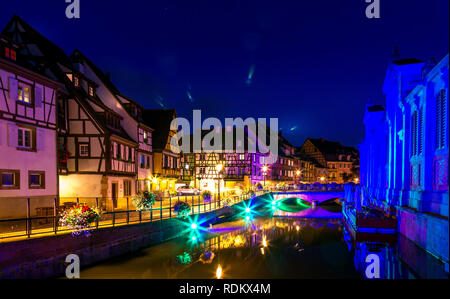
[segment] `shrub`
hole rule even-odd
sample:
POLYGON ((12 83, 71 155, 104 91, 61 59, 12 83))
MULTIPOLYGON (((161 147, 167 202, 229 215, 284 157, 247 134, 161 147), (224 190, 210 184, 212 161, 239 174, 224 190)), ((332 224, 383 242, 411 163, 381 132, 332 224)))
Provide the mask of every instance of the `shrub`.
POLYGON ((91 208, 86 205, 78 205, 66 210, 61 214, 60 223, 61 225, 66 227, 72 230, 72 235, 79 235, 83 233, 87 235, 91 234, 89 228, 90 224, 99 219, 100 215, 100 212, 98 208, 91 208))
POLYGON ((212 197, 212 195, 210 191, 206 190, 202 192, 201 195, 205 203, 206 202, 210 202, 212 197))
POLYGON ((139 193, 132 197, 132 200, 133 204, 136 208, 136 210, 146 210, 151 209, 152 205, 155 203, 156 199, 156 194, 155 194, 151 192, 144 191, 143 193, 139 193))
POLYGON ((177 217, 184 219, 188 217, 191 212, 191 208, 189 204, 185 202, 179 201, 175 203, 174 207, 174 211, 177 215, 177 217))
POLYGON ((214 254, 212 251, 206 250, 201 255, 199 259, 203 264, 210 264, 213 260, 215 255, 214 254))

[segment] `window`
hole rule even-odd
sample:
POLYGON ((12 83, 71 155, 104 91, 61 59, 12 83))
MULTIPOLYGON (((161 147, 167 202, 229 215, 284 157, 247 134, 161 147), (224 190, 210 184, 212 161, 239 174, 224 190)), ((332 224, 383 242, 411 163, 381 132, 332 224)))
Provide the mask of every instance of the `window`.
POLYGON ((79 87, 80 86, 79 77, 77 76, 73 76, 73 80, 74 84, 75 87, 79 87))
POLYGON ((143 142, 146 144, 148 144, 148 136, 147 132, 144 131, 143 136, 143 142))
POLYGON ((20 189, 20 172, 17 170, 0 170, 0 189, 20 189))
POLYGON ((16 61, 16 51, 9 48, 10 47, 5 47, 5 57, 10 59, 14 61, 16 61))
POLYGON ((35 171, 30 171, 29 174, 29 189, 44 189, 45 187, 45 172, 35 171))
POLYGON ((20 82, 18 84, 18 101, 24 102, 30 104, 32 103, 31 94, 31 86, 27 84, 20 82))
POLYGON ((124 196, 131 196, 131 181, 129 180, 124 180, 124 196))
POLYGON ((412 151, 411 149, 412 156, 420 155, 422 153, 423 147, 423 109, 420 109, 420 111, 414 111, 412 117, 412 128, 411 132, 412 136, 412 151))
POLYGON ((244 160, 245 158, 245 154, 240 154, 239 157, 240 160, 244 160))
POLYGON ((31 129, 19 127, 18 130, 18 147, 21 148, 28 149, 32 149, 33 147, 33 132, 31 129))
POLYGON ((95 91, 93 86, 89 86, 88 90, 89 94, 89 96, 93 97, 95 95, 95 91))
POLYGON ((448 132, 446 132, 447 124, 447 113, 448 115, 447 106, 447 97, 446 90, 442 89, 438 94, 436 98, 436 149, 440 149, 445 147, 446 143, 446 137, 448 132))
POLYGON ((89 155, 89 144, 79 144, 79 156, 82 157, 88 157, 89 155))
POLYGON ((147 156, 147 167, 149 170, 150 166, 150 156, 147 156))
POLYGON ((68 73, 66 74, 70 81, 73 81, 73 75, 70 73, 68 73))
POLYGON ((145 157, 146 156, 142 155, 140 157, 140 164, 141 168, 145 168, 145 157))

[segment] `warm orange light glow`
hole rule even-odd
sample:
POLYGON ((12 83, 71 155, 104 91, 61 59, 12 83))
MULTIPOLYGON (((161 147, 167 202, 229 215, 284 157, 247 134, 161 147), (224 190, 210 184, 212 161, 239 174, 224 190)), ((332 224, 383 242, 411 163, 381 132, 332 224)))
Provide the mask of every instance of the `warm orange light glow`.
POLYGON ((299 176, 301 172, 300 170, 297 170, 296 173, 297 176, 299 176))
POLYGON ((325 177, 321 177, 320 180, 323 181, 325 180, 325 177))
POLYGON ((217 279, 220 279, 221 278, 223 273, 221 265, 219 264, 216 271, 216 275, 217 279))
POLYGON ((216 167, 217 172, 220 172, 223 168, 223 164, 217 164, 216 167))
POLYGON ((266 236, 263 236, 262 243, 263 247, 267 247, 268 245, 267 241, 266 236))
POLYGON ((263 172, 267 172, 268 168, 267 166, 263 166, 262 168, 263 172))
POLYGON ((297 224, 296 229, 298 232, 300 228, 297 224))

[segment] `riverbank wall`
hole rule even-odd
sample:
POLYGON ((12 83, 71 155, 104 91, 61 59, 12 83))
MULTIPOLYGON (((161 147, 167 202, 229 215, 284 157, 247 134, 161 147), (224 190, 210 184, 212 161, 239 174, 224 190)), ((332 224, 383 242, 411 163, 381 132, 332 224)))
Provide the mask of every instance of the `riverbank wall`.
MULTIPOLYGON (((0 279, 29 279, 59 277, 64 276, 67 265, 66 257, 71 254, 79 255, 81 268, 86 267, 119 256, 126 254, 179 237, 186 233, 186 221, 178 219, 166 219, 166 220, 137 224, 133 224, 116 227, 98 229, 93 231, 89 237, 83 236, 73 236, 69 234, 56 235, 4 243, 0 243, 0 279)), ((201 214, 201 218, 208 219, 208 223, 215 224, 240 212, 239 208, 242 202, 232 206, 201 214)), ((250 200, 256 202, 266 200, 271 195, 267 194, 250 200)))

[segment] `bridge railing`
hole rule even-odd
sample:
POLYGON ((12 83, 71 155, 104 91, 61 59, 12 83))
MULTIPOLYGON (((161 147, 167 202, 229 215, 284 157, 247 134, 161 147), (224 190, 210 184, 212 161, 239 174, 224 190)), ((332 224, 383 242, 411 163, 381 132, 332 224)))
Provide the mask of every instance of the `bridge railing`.
POLYGON ((61 225, 59 221, 63 212, 77 205, 86 205, 92 207, 96 207, 101 210, 100 219, 91 225, 90 229, 95 229, 148 222, 159 221, 178 217, 174 210, 174 205, 179 201, 188 203, 191 208, 191 215, 204 213, 212 211, 247 200, 255 196, 260 196, 268 192, 260 190, 253 193, 245 192, 238 195, 227 195, 221 193, 221 197, 213 195, 210 200, 204 200, 201 195, 185 196, 172 196, 162 197, 154 203, 151 209, 140 211, 133 206, 131 197, 114 198, 110 197, 63 197, 43 199, 31 198, 0 198, 4 207, 10 207, 9 211, 3 208, 0 218, 0 242, 40 235, 40 236, 70 232, 67 228, 61 225))

